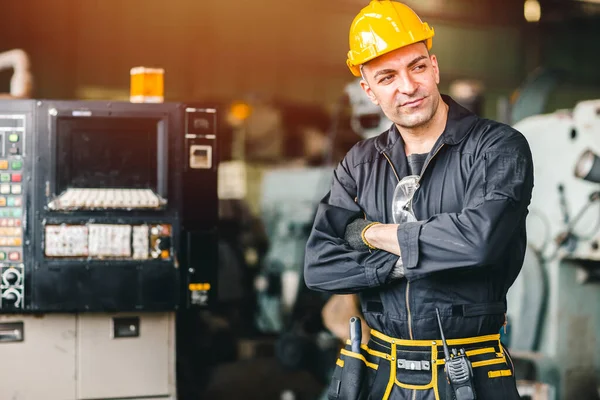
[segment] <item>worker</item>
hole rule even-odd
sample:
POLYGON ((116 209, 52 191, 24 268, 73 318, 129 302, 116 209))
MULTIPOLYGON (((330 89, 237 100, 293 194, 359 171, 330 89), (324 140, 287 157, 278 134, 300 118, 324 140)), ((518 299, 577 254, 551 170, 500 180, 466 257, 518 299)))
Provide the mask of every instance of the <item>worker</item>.
POLYGON ((321 200, 307 244, 305 260, 305 282, 310 289, 334 293, 359 293, 362 313, 371 330, 368 344, 353 352, 349 344, 342 350, 328 390, 330 399, 364 398, 375 399, 519 399, 510 354, 500 341, 499 333, 506 320, 506 293, 520 272, 526 248, 525 222, 533 185, 533 166, 529 146, 523 135, 509 126, 479 117, 439 92, 440 68, 436 56, 430 53, 434 30, 406 5, 393 1, 373 1, 358 13, 350 28, 347 64, 353 75, 362 78, 361 87, 372 102, 378 105, 393 123, 387 131, 356 144, 336 167, 330 192, 321 200), (444 352, 442 332, 446 339, 449 357, 444 352), (360 362, 363 368, 347 368, 360 362))

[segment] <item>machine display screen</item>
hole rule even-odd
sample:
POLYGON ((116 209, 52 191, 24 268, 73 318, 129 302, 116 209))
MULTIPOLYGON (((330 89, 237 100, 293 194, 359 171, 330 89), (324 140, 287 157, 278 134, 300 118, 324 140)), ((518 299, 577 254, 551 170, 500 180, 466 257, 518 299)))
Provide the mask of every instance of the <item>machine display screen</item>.
POLYGON ((163 174, 159 172, 160 164, 160 125, 158 120, 151 118, 64 117, 57 120, 56 131, 56 194, 72 188, 90 188, 149 189, 157 193, 158 178, 163 174))

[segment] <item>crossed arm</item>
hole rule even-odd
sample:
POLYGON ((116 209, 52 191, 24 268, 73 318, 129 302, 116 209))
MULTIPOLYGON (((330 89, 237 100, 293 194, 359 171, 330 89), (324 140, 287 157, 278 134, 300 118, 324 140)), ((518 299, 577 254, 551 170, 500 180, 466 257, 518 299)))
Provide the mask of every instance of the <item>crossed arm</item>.
POLYGON ((384 251, 400 256, 400 246, 398 240, 397 233, 399 225, 397 224, 377 224, 369 227, 364 233, 365 240, 372 246, 384 251))
POLYGON ((332 190, 320 204, 313 229, 307 244, 305 267, 305 280, 309 288, 338 293, 352 293, 379 286, 389 281, 400 255, 406 277, 409 281, 423 275, 450 269, 476 267, 491 265, 498 259, 522 222, 527 212, 533 181, 530 155, 525 151, 514 151, 506 147, 499 150, 493 149, 482 155, 474 167, 469 186, 466 191, 465 207, 460 213, 444 213, 435 215, 423 221, 400 224, 377 224, 366 229, 360 239, 364 238, 377 251, 369 251, 368 247, 360 249, 347 239, 346 231, 363 213, 354 200, 356 191, 355 184, 345 165, 337 169, 332 190))

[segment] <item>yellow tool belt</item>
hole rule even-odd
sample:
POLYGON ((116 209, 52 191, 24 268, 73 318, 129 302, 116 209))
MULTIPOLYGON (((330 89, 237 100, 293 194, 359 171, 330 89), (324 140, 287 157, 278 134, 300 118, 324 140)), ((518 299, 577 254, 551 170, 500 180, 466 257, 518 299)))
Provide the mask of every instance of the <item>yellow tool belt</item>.
MULTIPOLYGON (((361 387, 356 389, 356 393, 369 394, 370 398, 388 399, 391 393, 406 390, 433 390, 436 399, 440 399, 439 386, 445 384, 443 345, 441 339, 431 340, 410 340, 393 338, 375 330, 371 330, 371 338, 368 345, 361 345, 361 353, 351 352, 350 342, 342 349, 340 355, 329 392, 329 397, 335 399, 355 398, 360 399, 364 396, 345 396, 343 392, 344 376, 349 371, 343 371, 349 362, 361 365, 354 365, 353 372, 360 370, 361 377, 346 380, 359 381, 361 387)), ((474 380, 484 380, 512 376, 514 370, 510 357, 501 344, 499 334, 447 340, 448 348, 464 348, 473 368, 474 380)))

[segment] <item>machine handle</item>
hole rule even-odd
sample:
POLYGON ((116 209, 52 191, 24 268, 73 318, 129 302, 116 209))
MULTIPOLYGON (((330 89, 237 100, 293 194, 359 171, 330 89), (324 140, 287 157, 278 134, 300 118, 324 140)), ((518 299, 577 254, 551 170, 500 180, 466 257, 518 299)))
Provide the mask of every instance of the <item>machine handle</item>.
POLYGON ((18 342, 24 340, 24 335, 23 333, 24 329, 22 321, 15 323, 4 323, 0 324, 0 342, 18 342))

